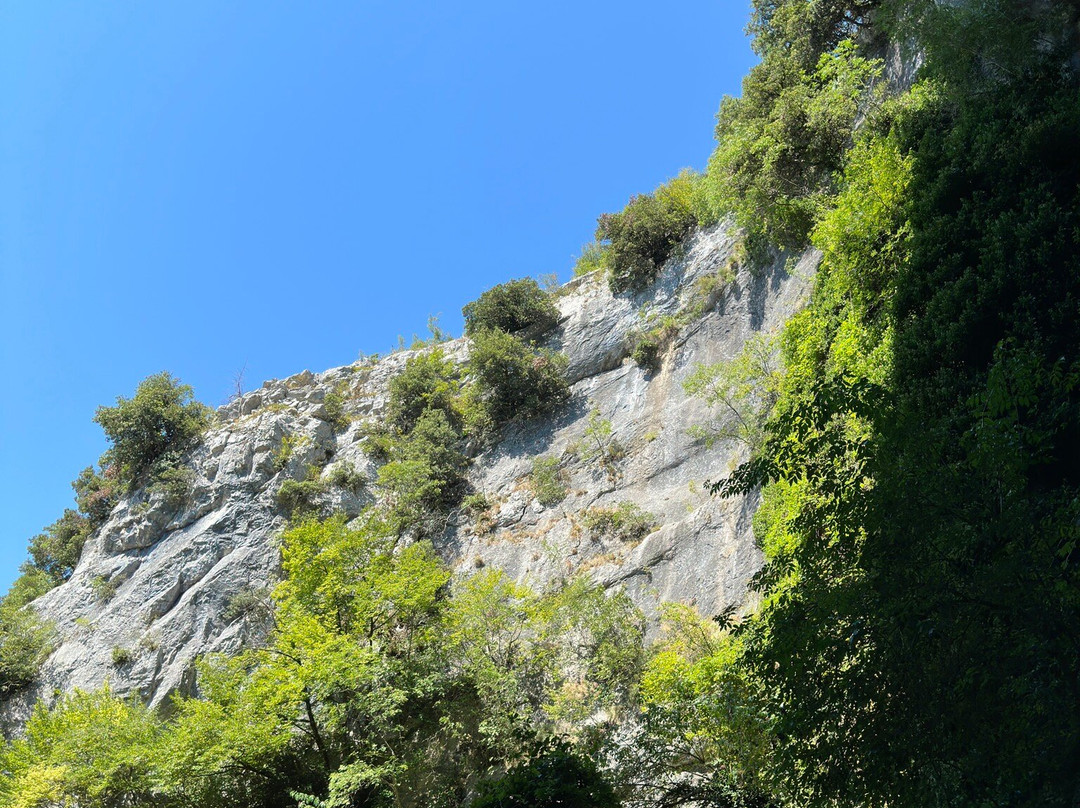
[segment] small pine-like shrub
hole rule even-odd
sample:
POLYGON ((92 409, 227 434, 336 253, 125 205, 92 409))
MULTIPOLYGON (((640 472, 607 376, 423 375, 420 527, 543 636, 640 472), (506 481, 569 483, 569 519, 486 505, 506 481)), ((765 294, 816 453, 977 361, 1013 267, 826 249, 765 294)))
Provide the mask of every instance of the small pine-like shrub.
POLYGON ((283 481, 275 496, 276 502, 281 509, 291 517, 302 517, 318 512, 318 499, 325 489, 324 485, 319 479, 311 479, 300 481, 291 479, 283 481))
POLYGON ((325 414, 325 419, 337 429, 343 429, 348 426, 350 420, 349 416, 345 411, 345 396, 343 390, 337 387, 327 393, 324 399, 323 406, 325 414))
POLYGON ((530 475, 530 485, 536 499, 541 505, 548 506, 557 504, 567 497, 568 489, 565 483, 565 473, 561 468, 559 459, 551 456, 540 456, 533 459, 530 475))
POLYGON ((625 542, 635 541, 643 538, 658 527, 655 517, 632 502, 623 501, 613 508, 593 508, 586 511, 583 517, 584 526, 594 538, 609 536, 625 542))
POLYGON ((467 511, 474 514, 488 510, 491 506, 491 501, 483 492, 476 492, 463 498, 462 503, 462 508, 467 511))
POLYGON ((345 461, 333 466, 325 481, 331 485, 358 495, 363 491, 367 484, 367 478, 350 462, 345 461))
POLYGON ((495 330, 485 330, 475 334, 472 339, 469 367, 478 388, 480 399, 495 423, 503 423, 515 417, 531 418, 554 409, 569 398, 569 389, 565 376, 567 361, 563 355, 544 350, 535 350, 510 334, 495 330))
POLYGON ((548 293, 541 289, 538 283, 530 277, 503 283, 485 292, 476 300, 466 305, 462 310, 465 320, 465 334, 472 336, 483 330, 496 330, 511 334, 522 332, 535 338, 549 331, 558 324, 559 312, 548 293))
POLYGON ((640 367, 651 372, 658 370, 661 364, 661 344, 654 334, 648 333, 638 339, 630 355, 632 360, 640 367))
POLYGON ((115 595, 118 589, 118 585, 116 581, 111 580, 99 575, 92 578, 90 582, 91 589, 97 600, 104 603, 110 601, 115 595))
POLYGON ((481 492, 476 492, 465 497, 462 501, 462 509, 472 517, 474 529, 477 534, 488 533, 494 527, 493 508, 494 504, 488 496, 481 492))
POLYGON ((111 654, 111 660, 113 667, 119 668, 131 664, 134 660, 134 656, 131 650, 118 646, 112 649, 111 654))

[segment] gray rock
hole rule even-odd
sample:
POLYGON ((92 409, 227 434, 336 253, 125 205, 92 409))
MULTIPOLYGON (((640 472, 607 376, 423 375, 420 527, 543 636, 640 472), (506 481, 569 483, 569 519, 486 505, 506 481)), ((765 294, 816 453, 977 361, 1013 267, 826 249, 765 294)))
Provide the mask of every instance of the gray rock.
MULTIPOLYGON (((582 570, 607 586, 623 586, 654 624, 661 601, 690 602, 707 615, 747 600, 747 581, 762 563, 749 527, 757 496, 718 500, 705 493, 704 481, 721 477, 746 457, 743 447, 718 445, 709 451, 686 432, 709 415, 703 403, 684 394, 682 384, 697 364, 733 358, 751 333, 777 330, 805 301, 818 256, 810 252, 754 275, 741 268, 734 283, 698 307, 706 310, 682 330, 655 373, 648 373, 627 360, 632 338, 650 316, 673 315, 700 300, 699 279, 718 272, 731 260, 737 236, 727 223, 696 234, 651 287, 640 294, 613 296, 598 274, 575 279, 559 291, 560 328, 549 344, 567 354, 573 400, 547 419, 507 425, 501 440, 475 459, 468 481, 495 502, 494 526, 483 532, 463 513, 453 514, 436 547, 462 576, 486 565, 503 569, 516 580, 541 588, 582 570), (584 510, 628 500, 654 515, 659 527, 638 543, 591 537, 581 524, 584 510), (611 421, 614 436, 626 452, 610 474, 573 454, 594 408, 611 421), (563 503, 545 507, 535 500, 527 480, 533 458, 541 453, 562 458, 571 489, 563 503)), ((8 700, 0 714, 6 732, 16 731, 37 698, 50 702, 61 692, 109 685, 117 695, 137 694, 153 705, 167 707, 171 694, 191 690, 195 659, 212 652, 232 653, 265 637, 266 627, 228 611, 229 600, 242 591, 273 586, 279 573, 278 537, 287 523, 274 498, 284 479, 304 479, 313 464, 326 478, 332 465, 348 461, 371 480, 378 465, 364 453, 363 421, 379 418, 385 410, 389 381, 417 351, 406 351, 317 374, 305 371, 282 381, 273 380, 217 410, 217 424, 189 459, 195 478, 180 504, 140 491, 117 506, 107 523, 90 538, 71 580, 38 599, 32 606, 55 622, 61 641, 34 686, 8 700), (330 390, 342 391, 352 423, 342 429, 326 421, 323 401, 330 390), (113 648, 129 649, 134 660, 120 668, 113 666, 113 648), (295 436, 293 452, 283 464, 275 459, 286 436, 295 436)), ((372 502, 372 493, 333 490, 325 494, 323 506, 353 515, 372 502)), ((467 360, 467 340, 445 342, 442 349, 458 363, 467 360)))

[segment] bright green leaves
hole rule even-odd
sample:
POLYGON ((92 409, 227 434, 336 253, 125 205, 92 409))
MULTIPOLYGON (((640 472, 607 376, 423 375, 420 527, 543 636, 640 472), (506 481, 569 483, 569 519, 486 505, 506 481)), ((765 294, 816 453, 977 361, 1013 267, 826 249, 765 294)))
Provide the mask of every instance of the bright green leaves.
POLYGON ((517 585, 498 572, 484 571, 467 580, 453 596, 449 640, 486 707, 487 727, 499 744, 520 743, 520 728, 531 725, 541 715, 569 729, 603 709, 616 709, 629 703, 642 659, 643 628, 641 615, 623 593, 606 594, 599 586, 578 577, 551 593, 539 595, 517 585))
POLYGON ((0 793, 8 805, 38 806, 76 804, 90 808, 109 808, 121 805, 152 804, 157 790, 152 774, 155 750, 162 730, 162 723, 145 707, 118 699, 106 689, 92 694, 77 691, 66 697, 50 711, 38 705, 26 727, 25 738, 8 745, 3 751, 0 793))
MULTIPOLYGON (((1062 70, 1075 12, 1058 3, 1027 7, 997 2, 938 6, 923 19, 945 23, 937 30, 924 29, 928 74, 948 80, 923 85, 874 110, 857 90, 869 67, 838 49, 810 75, 807 56, 817 35, 806 14, 835 19, 836 3, 760 3, 756 22, 769 44, 744 96, 720 122, 742 140, 722 162, 749 193, 742 220, 784 230, 785 196, 794 188, 822 257, 810 307, 789 322, 780 341, 786 370, 757 456, 719 487, 734 494, 766 485, 754 528, 767 560, 754 583, 763 596, 760 612, 741 628, 739 669, 760 691, 776 722, 770 770, 774 791, 797 804, 1066 804, 1076 792, 1075 763, 1066 752, 1080 735, 1075 696, 1059 671, 1076 670, 1072 615, 1076 607, 1077 353, 1077 164, 1072 146, 1080 129, 1073 68, 1062 70), (839 151, 833 174, 822 175, 853 111, 867 119, 839 151), (785 183, 784 155, 805 155, 809 172, 785 183), (806 22, 806 37, 791 27, 806 22)), ((690 678, 685 661, 671 658, 673 676, 690 678)))
POLYGON ((440 592, 449 580, 449 573, 442 568, 429 545, 420 542, 395 551, 395 542, 383 523, 369 513, 358 528, 347 527, 341 517, 303 524, 288 530, 283 538, 283 567, 286 577, 273 594, 282 620, 295 611, 306 615, 331 630, 383 647, 391 647, 402 636, 408 635, 411 641, 418 639, 414 636, 437 611, 440 592))
POLYGON ((744 806, 770 805, 766 776, 771 742, 766 704, 738 663, 742 645, 715 622, 703 618, 691 608, 680 604, 667 604, 662 608, 663 634, 653 649, 640 681, 643 715, 632 740, 615 752, 616 769, 622 778, 637 785, 639 796, 659 805, 692 803, 744 806))
POLYGON ((590 721, 589 738, 602 737, 612 717, 631 706, 642 663, 643 618, 627 597, 578 578, 542 595, 515 584, 500 573, 485 571, 451 585, 451 575, 426 542, 403 544, 379 513, 370 511, 351 524, 340 518, 294 524, 282 537, 283 579, 274 591, 275 622, 265 646, 233 657, 211 656, 198 663, 198 695, 175 699, 168 721, 105 691, 71 696, 50 710, 39 705, 23 739, 3 747, 0 792, 12 804, 38 807, 72 801, 95 808, 142 804, 208 807, 282 805, 281 796, 294 791, 305 804, 395 806, 462 805, 482 782, 530 757, 538 738, 552 732, 577 736, 590 721))
POLYGON ((733 360, 709 365, 697 365, 683 385, 685 393, 700 398, 717 413, 714 419, 707 424, 693 426, 689 433, 709 447, 718 441, 742 443, 754 452, 762 445, 764 426, 778 398, 782 374, 782 367, 775 336, 758 333, 748 338, 739 354, 733 360))
POLYGON ((860 114, 864 114, 881 66, 860 56, 852 42, 845 42, 822 54, 813 70, 805 70, 794 63, 786 51, 771 52, 745 79, 742 98, 726 97, 721 105, 716 129, 717 147, 710 160, 705 180, 711 208, 719 215, 734 211, 738 225, 746 228, 755 251, 762 239, 782 247, 803 248, 821 209, 834 191, 832 175, 840 169, 860 114))
POLYGON ((35 572, 31 570, 22 575, 14 584, 10 593, 0 603, 0 695, 6 695, 31 683, 34 679, 41 665, 55 647, 57 637, 51 623, 42 617, 30 606, 25 606, 19 601, 25 601, 51 587, 51 582, 38 582, 35 586, 35 572))

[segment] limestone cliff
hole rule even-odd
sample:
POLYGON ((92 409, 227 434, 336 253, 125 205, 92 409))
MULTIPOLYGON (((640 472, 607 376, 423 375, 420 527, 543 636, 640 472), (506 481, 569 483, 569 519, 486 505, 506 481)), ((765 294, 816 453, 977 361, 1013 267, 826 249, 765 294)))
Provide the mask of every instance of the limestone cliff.
MULTIPOLYGON (((703 490, 703 481, 721 476, 743 458, 743 449, 729 444, 707 448, 688 434, 688 428, 711 417, 703 403, 684 394, 682 383, 697 363, 713 363, 736 356, 749 334, 775 330, 804 303, 817 258, 812 252, 752 274, 740 268, 734 281, 702 301, 699 279, 718 273, 731 262, 737 235, 723 223, 694 235, 649 288, 635 296, 613 296, 599 274, 576 278, 556 293, 562 321, 549 344, 568 355, 572 401, 545 420, 509 424, 496 444, 474 458, 468 481, 493 504, 489 514, 452 513, 435 547, 463 573, 490 565, 536 587, 581 569, 607 585, 624 587, 651 619, 664 600, 690 602, 709 615, 745 600, 747 581, 761 562, 750 531, 756 497, 718 501, 703 490), (694 305, 699 313, 680 333, 655 372, 647 372, 627 359, 631 337, 648 315, 675 314, 694 305), (659 526, 637 543, 591 537, 580 521, 585 509, 630 501, 654 515, 659 526), (593 410, 608 421, 625 455, 610 469, 576 459, 569 449, 580 440, 593 410), (536 500, 526 479, 534 456, 562 456, 570 495, 547 508, 536 500)), ((191 490, 181 502, 141 490, 118 504, 108 521, 89 538, 73 577, 32 604, 55 623, 61 642, 45 664, 36 685, 10 700, 4 711, 8 729, 24 720, 35 699, 51 700, 61 691, 109 686, 118 694, 136 693, 156 705, 165 705, 171 692, 191 687, 195 657, 211 651, 231 652, 260 639, 266 622, 229 606, 239 594, 273 586, 279 562, 277 539, 287 522, 274 497, 285 479, 302 479, 315 464, 325 479, 346 462, 371 478, 378 464, 365 452, 364 422, 379 418, 385 407, 388 380, 402 369, 411 351, 317 373, 307 372, 269 383, 219 409, 216 423, 189 461, 195 473, 191 490), (350 423, 342 428, 328 421, 325 400, 331 390, 343 395, 350 423), (293 448, 286 460, 280 450, 287 435, 293 448)), ((373 499, 370 487, 355 492, 328 486, 322 506, 354 515, 373 499)), ((442 350, 460 362, 468 356, 467 340, 445 342, 442 350)))

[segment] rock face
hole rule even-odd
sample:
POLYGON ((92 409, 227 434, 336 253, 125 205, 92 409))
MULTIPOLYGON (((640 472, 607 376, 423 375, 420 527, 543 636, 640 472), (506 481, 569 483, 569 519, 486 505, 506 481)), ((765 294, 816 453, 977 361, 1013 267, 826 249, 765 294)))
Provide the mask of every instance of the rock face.
MULTIPOLYGON (((707 615, 744 602, 748 580, 762 561, 750 535, 756 496, 718 501, 707 494, 702 482, 724 475, 746 455, 741 446, 716 444, 709 450, 686 430, 715 417, 701 401, 686 396, 682 384, 697 364, 732 359, 753 332, 774 331, 805 302, 818 257, 810 252, 754 274, 740 268, 733 283, 708 283, 731 264, 737 236, 728 225, 719 225, 695 235, 650 288, 635 296, 613 296, 597 274, 576 278, 556 293, 562 319, 549 344, 568 355, 572 401, 547 419, 507 425, 499 442, 475 458, 468 480, 491 506, 486 513, 454 512, 435 546, 462 575, 485 565, 502 569, 515 579, 539 587, 581 570, 608 586, 623 586, 653 621, 661 601, 690 602, 707 615), (582 519, 587 509, 614 506, 629 501, 653 515, 657 529, 632 542, 590 534, 582 519), (654 372, 647 372, 628 359, 632 336, 649 318, 681 313, 688 320, 654 372), (533 461, 539 455, 560 458, 569 495, 555 506, 540 505, 528 483, 533 461), (622 456, 606 466, 575 451, 594 412, 609 422, 622 456)), ((72 578, 32 604, 54 622, 62 642, 44 665, 38 684, 9 700, 2 712, 8 732, 25 720, 33 703, 73 688, 94 689, 106 683, 118 694, 137 693, 152 704, 167 707, 170 694, 191 688, 195 658, 209 652, 233 652, 262 638, 266 623, 246 608, 273 585, 279 565, 278 537, 287 524, 274 496, 285 480, 302 480, 316 467, 324 480, 346 462, 371 479, 378 465, 365 452, 364 423, 380 417, 386 405, 389 380, 415 352, 403 352, 316 374, 306 371, 282 381, 273 381, 219 409, 217 423, 189 460, 195 474, 186 496, 139 492, 117 506, 107 523, 90 538, 72 578), (327 395, 344 401, 349 425, 329 421, 327 395)), ((371 493, 328 486, 323 507, 353 515, 373 501, 371 493)), ((442 350, 459 362, 468 358, 466 340, 445 342, 442 350)))

